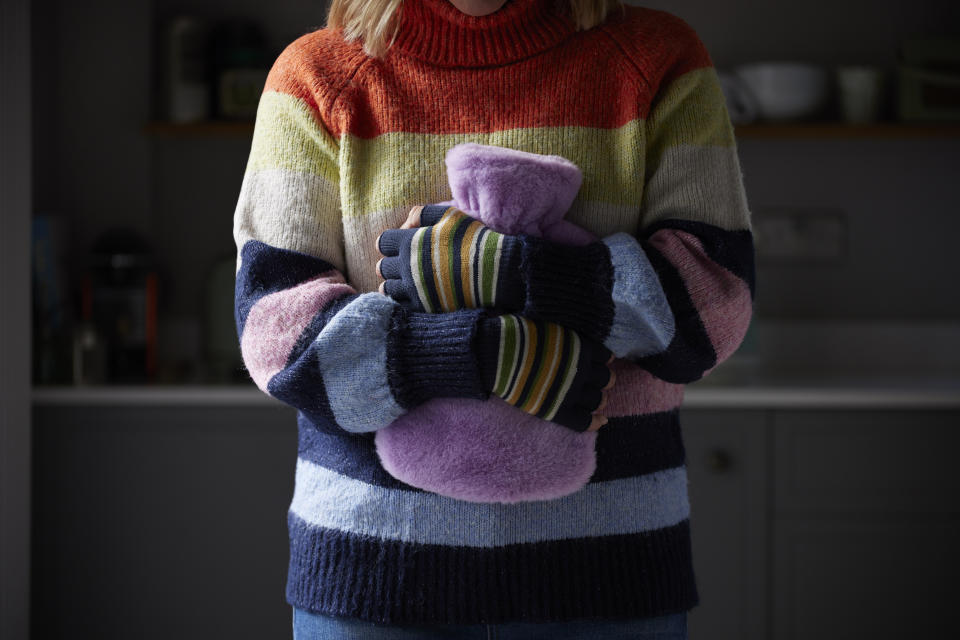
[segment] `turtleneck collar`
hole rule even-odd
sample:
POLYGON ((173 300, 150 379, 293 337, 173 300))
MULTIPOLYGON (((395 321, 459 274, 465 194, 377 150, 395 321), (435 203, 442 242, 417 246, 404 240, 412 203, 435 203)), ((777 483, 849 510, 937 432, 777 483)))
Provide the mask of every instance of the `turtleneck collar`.
POLYGON ((475 17, 464 14, 447 0, 404 0, 400 9, 400 24, 396 40, 391 49, 435 65, 471 67, 501 65, 532 56, 559 43, 574 31, 568 2, 564 0, 510 0, 499 10, 486 16, 475 17))

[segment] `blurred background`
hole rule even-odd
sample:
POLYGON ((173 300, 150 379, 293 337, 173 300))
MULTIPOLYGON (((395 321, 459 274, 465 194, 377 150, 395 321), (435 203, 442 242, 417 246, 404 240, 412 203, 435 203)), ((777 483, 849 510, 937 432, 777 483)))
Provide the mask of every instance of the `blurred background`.
MULTIPOLYGON (((296 457, 295 413, 253 387, 239 359, 232 301, 235 258, 232 219, 251 142, 256 107, 267 71, 286 43, 323 26, 327 5, 321 0, 90 0, 10 0, 4 36, 24 27, 2 66, 31 88, 19 103, 29 115, 30 131, 16 131, 10 94, 4 96, 3 130, 28 147, 31 162, 4 175, 29 204, 29 222, 4 222, 5 243, 24 257, 17 270, 4 261, 4 291, 30 297, 31 344, 15 344, 11 306, 0 313, 5 344, 30 367, 30 383, 5 384, 6 506, 4 587, 17 588, 17 570, 29 572, 29 594, 6 599, 7 631, 29 595, 31 638, 287 637, 291 613, 283 598, 287 559, 286 519, 296 457), (11 542, 29 539, 30 559, 17 558, 11 542), (11 524, 18 512, 30 522, 11 524)), ((952 611, 960 562, 960 487, 953 455, 960 444, 960 296, 957 239, 960 235, 960 4, 953 0, 748 1, 660 0, 633 3, 670 11, 691 23, 706 44, 719 73, 735 127, 757 248, 757 292, 753 324, 739 352, 702 381, 689 385, 684 410, 696 562, 702 602, 691 617, 692 638, 896 638, 959 632, 952 611)))

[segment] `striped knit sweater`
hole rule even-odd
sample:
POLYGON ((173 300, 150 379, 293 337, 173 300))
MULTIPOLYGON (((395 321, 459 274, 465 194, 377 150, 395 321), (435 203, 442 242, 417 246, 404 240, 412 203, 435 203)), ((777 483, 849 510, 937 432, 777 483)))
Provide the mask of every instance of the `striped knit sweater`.
POLYGON ((685 384, 705 375, 737 349, 749 325, 754 291, 753 247, 749 215, 729 117, 710 57, 690 25, 665 11, 628 7, 589 31, 574 31, 564 0, 512 0, 496 13, 480 18, 466 17, 445 0, 406 0, 398 38, 383 60, 372 59, 331 29, 319 29, 292 42, 275 61, 260 101, 252 144, 235 214, 234 235, 238 250, 235 311, 242 355, 251 377, 263 391, 298 409, 299 446, 293 498, 288 513, 291 552, 286 596, 289 604, 318 612, 394 624, 482 623, 652 616, 690 609, 698 600, 691 560, 685 455, 678 417, 685 384), (617 336, 616 382, 604 412, 611 420, 596 433, 597 469, 584 489, 560 499, 509 504, 463 502, 407 486, 383 471, 373 446, 375 432, 429 396, 438 385, 449 396, 484 397, 477 375, 476 312, 413 313, 378 291, 376 239, 383 230, 399 227, 412 206, 451 200, 443 162, 446 149, 467 141, 564 156, 583 169, 584 183, 566 218, 612 243, 595 260, 612 274, 612 314, 598 314, 599 334, 617 336), (663 297, 670 307, 653 322, 668 322, 669 341, 651 340, 663 330, 644 321, 643 300, 663 297))

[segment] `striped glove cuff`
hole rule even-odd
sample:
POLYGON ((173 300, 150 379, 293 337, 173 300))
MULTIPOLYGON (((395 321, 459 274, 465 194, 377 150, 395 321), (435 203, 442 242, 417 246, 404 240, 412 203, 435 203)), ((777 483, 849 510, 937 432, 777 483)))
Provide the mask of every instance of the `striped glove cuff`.
POLYGON ((455 207, 428 204, 421 212, 421 227, 414 229, 386 230, 380 237, 379 250, 385 257, 380 267, 385 280, 385 293, 400 302, 410 301, 416 309, 431 313, 449 312, 466 308, 497 308, 505 311, 520 310, 524 295, 518 270, 521 259, 521 243, 518 238, 497 232, 455 207))
POLYGON ((611 353, 603 346, 583 339, 575 332, 554 323, 530 320, 513 313, 481 320, 478 334, 481 374, 485 387, 508 403, 545 420, 552 421, 577 431, 584 431, 589 427, 593 413, 601 403, 603 389, 610 380, 610 371, 607 366, 611 353))

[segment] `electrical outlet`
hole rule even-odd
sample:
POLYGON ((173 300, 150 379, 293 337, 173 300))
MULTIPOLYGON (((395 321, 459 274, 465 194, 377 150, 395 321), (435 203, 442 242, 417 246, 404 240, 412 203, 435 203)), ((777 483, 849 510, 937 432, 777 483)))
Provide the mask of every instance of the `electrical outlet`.
POLYGON ((845 257, 847 249, 847 228, 845 212, 830 208, 783 207, 753 208, 752 223, 758 260, 795 263, 827 263, 840 261, 845 257))

